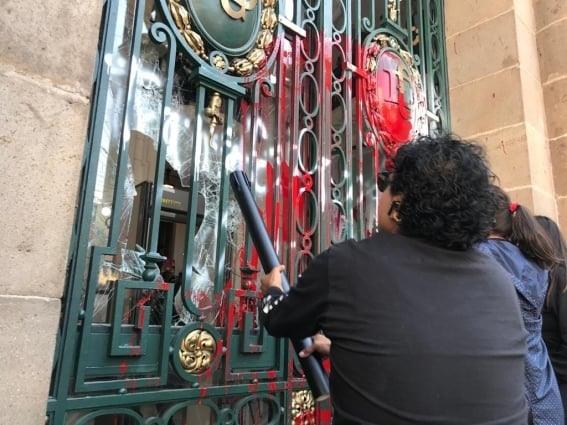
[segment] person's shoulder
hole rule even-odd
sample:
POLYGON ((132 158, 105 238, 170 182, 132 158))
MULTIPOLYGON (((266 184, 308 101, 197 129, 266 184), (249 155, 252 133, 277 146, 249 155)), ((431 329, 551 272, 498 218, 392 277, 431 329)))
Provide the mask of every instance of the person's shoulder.
POLYGON ((375 249, 382 247, 391 247, 399 241, 400 237, 398 236, 382 232, 376 232, 370 236, 359 240, 353 239, 348 239, 339 243, 333 244, 329 249, 330 252, 344 252, 360 250, 361 249, 366 250, 371 247, 375 249))
POLYGON ((481 252, 493 258, 509 272, 520 277, 524 274, 537 275, 542 276, 546 274, 546 270, 539 266, 533 261, 526 257, 517 245, 505 240, 488 240, 477 245, 476 248, 481 252))
POLYGON ((358 241, 354 239, 348 239, 338 243, 334 243, 327 248, 321 255, 326 259, 336 258, 339 256, 349 255, 356 251, 359 247, 361 241, 358 241))

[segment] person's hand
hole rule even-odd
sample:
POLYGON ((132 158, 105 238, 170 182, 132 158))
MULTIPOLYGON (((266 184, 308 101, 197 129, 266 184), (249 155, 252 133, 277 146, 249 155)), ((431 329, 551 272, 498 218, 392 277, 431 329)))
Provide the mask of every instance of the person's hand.
POLYGON ((281 283, 281 273, 285 270, 285 266, 281 265, 271 270, 269 273, 261 278, 261 289, 264 294, 271 287, 276 287, 282 290, 281 283))
POLYGON ((303 350, 298 355, 303 358, 310 356, 314 351, 326 357, 330 355, 331 344, 331 340, 326 337, 322 334, 318 334, 313 337, 313 344, 309 347, 303 350))

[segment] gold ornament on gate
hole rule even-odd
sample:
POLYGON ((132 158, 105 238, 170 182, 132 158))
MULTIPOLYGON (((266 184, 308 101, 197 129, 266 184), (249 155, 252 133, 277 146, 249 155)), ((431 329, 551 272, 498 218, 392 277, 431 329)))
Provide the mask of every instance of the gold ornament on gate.
POLYGON ((199 34, 192 30, 189 15, 187 9, 174 0, 169 0, 169 7, 173 18, 179 30, 190 47, 193 50, 200 56, 206 59, 207 57, 203 40, 199 34))
POLYGON ((266 61, 266 56, 264 50, 260 49, 255 49, 249 53, 247 57, 247 58, 253 65, 254 69, 259 69, 261 68, 265 65, 266 61))
POLYGON ((261 20, 262 28, 264 29, 273 30, 277 24, 278 23, 278 19, 276 15, 275 10, 272 8, 267 8, 265 9, 264 9, 261 16, 261 20))
POLYGON ((210 132, 211 138, 217 126, 222 125, 224 122, 222 115, 222 98, 218 92, 214 92, 210 99, 208 107, 204 111, 205 116, 210 119, 210 132))
POLYGON ((271 31, 266 29, 261 31, 256 44, 260 49, 266 50, 270 50, 273 44, 274 38, 273 40, 273 35, 271 31))
POLYGON ((254 68, 254 66, 251 61, 245 58, 241 58, 233 61, 232 65, 233 69, 237 74, 242 76, 246 76, 251 74, 254 68))
POLYGON ((212 59, 212 63, 216 68, 221 70, 228 66, 224 58, 220 55, 214 55, 212 59))
POLYGON ((246 10, 253 10, 257 3, 257 0, 221 0, 221 4, 223 9, 227 15, 236 20, 240 19, 245 21, 246 10), (231 2, 236 4, 239 8, 234 9, 231 4, 231 2))
POLYGON ((398 15, 399 11, 397 7, 397 0, 388 0, 388 5, 389 19, 395 22, 399 21, 398 20, 398 15))
POLYGON ((316 425, 315 416, 315 402, 311 392, 308 390, 303 390, 292 393, 292 407, 291 412, 293 425, 316 425))
POLYGON ((239 57, 225 58, 217 54, 209 57, 210 47, 199 33, 197 33, 191 24, 191 19, 188 9, 181 4, 182 0, 167 0, 172 18, 177 28, 185 40, 190 49, 196 53, 199 57, 208 62, 217 70, 234 74, 241 77, 247 77, 266 66, 268 57, 272 52, 276 38, 276 29, 278 25, 277 0, 221 0, 221 7, 228 16, 235 20, 245 20, 247 12, 256 9, 261 10, 260 21, 261 28, 256 37, 255 46, 248 54, 239 57), (258 6, 260 1, 263 9, 258 6))
POLYGON ((202 330, 193 330, 182 340, 179 355, 181 365, 188 373, 198 374, 202 373, 210 367, 216 351, 216 342, 214 338, 209 332, 202 330))

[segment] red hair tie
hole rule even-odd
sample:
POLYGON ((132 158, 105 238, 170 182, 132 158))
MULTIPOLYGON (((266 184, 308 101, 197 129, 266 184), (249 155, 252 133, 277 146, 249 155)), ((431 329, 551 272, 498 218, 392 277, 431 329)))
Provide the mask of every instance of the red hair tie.
POLYGON ((508 208, 510 213, 511 214, 515 214, 519 207, 520 206, 516 203, 512 203, 514 202, 510 203, 508 208))

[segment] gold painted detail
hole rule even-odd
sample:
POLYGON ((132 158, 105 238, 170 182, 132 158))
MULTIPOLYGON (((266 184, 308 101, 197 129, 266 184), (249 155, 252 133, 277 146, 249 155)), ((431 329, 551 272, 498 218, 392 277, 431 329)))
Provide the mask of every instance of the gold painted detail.
POLYGON ((202 373, 210 367, 216 351, 216 342, 214 338, 209 332, 202 330, 192 330, 183 340, 179 352, 180 363, 185 370, 190 373, 197 374, 202 373))
POLYGON ((221 70, 225 69, 228 66, 224 57, 220 55, 215 55, 212 57, 212 61, 211 61, 213 66, 221 70))
POLYGON ((236 20, 240 19, 245 21, 246 10, 252 10, 256 5, 258 0, 221 0, 221 4, 223 9, 227 15, 236 20), (240 8, 234 9, 231 4, 231 1, 236 4, 240 8))
POLYGON ((218 92, 214 92, 210 99, 208 107, 204 111, 205 116, 210 119, 210 131, 211 135, 214 134, 215 129, 218 125, 222 125, 224 121, 222 115, 222 98, 218 92))
POLYGON ((203 41, 200 35, 193 30, 190 23, 190 18, 187 9, 175 0, 169 0, 169 4, 170 10, 176 25, 188 44, 197 54, 207 60, 207 57, 203 41))
MULTIPOLYGON (((226 70, 239 76, 248 76, 264 67, 271 52, 274 44, 274 33, 278 23, 278 17, 276 11, 276 0, 263 0, 263 10, 260 18, 261 26, 254 48, 245 56, 233 58, 228 66, 224 57, 217 55, 210 57, 212 66, 222 71, 226 70)), ((191 49, 205 60, 209 59, 206 46, 201 36, 193 30, 188 10, 177 0, 168 0, 171 14, 178 29, 191 49)), ((221 0, 223 8, 231 18, 244 20, 245 10, 251 10, 257 6, 257 0, 221 0), (231 1, 238 5, 241 9, 232 9, 231 1)))
POLYGON ((261 31, 257 41, 257 44, 258 48, 265 50, 270 49, 273 43, 273 36, 272 31, 268 30, 269 29, 265 29, 261 31))
POLYGON ((388 15, 390 20, 396 22, 398 22, 399 12, 398 5, 398 1, 396 0, 388 0, 388 15))
POLYGON ((263 29, 273 30, 277 24, 278 20, 274 8, 265 8, 262 13, 261 18, 261 24, 263 29))
POLYGON ((308 390, 303 390, 301 391, 293 392, 292 397, 292 407, 291 412, 293 425, 316 425, 315 414, 315 402, 311 392, 308 390))

